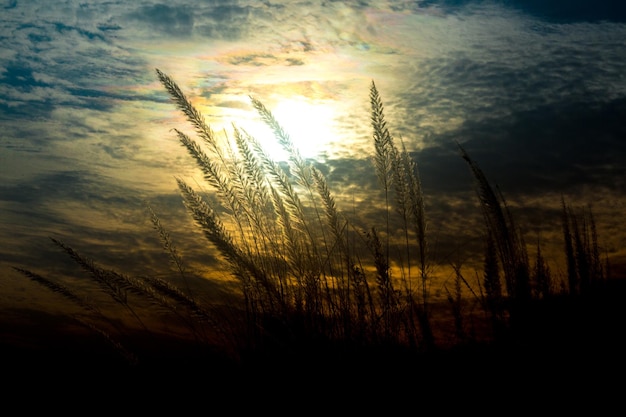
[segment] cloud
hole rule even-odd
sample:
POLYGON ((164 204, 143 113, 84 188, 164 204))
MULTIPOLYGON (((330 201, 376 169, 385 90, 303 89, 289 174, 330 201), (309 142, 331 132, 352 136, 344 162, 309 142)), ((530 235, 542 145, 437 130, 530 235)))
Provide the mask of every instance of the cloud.
POLYGON ((194 14, 192 8, 185 6, 170 6, 163 4, 141 6, 139 9, 127 15, 131 20, 135 20, 146 25, 148 29, 155 30, 161 34, 185 37, 191 35, 194 23, 194 14))
POLYGON ((560 23, 571 22, 588 22, 605 21, 626 22, 626 7, 622 2, 611 0, 603 0, 591 2, 580 0, 514 0, 509 2, 513 6, 518 8, 537 17, 560 23))
POLYGON ((17 5, 17 0, 5 0, 3 7, 5 9, 11 9, 16 7, 17 5))
POLYGON ((200 36, 213 39, 220 39, 235 40, 247 35, 254 33, 253 17, 251 16, 255 11, 254 6, 241 6, 234 2, 236 4, 219 4, 204 11, 199 14, 199 18, 202 19, 196 27, 196 31, 200 36))
MULTIPOLYGON (((559 113, 559 125, 566 125, 567 113, 574 106, 587 106, 592 115, 603 117, 597 109, 625 97, 626 86, 621 75, 626 69, 618 40, 625 35, 623 26, 578 24, 564 26, 530 20, 526 17, 508 14, 504 11, 487 9, 467 16, 442 19, 438 24, 446 30, 418 32, 417 44, 425 43, 422 38, 430 38, 434 44, 443 45, 439 51, 404 53, 405 59, 397 65, 397 71, 405 76, 389 79, 383 76, 380 88, 388 109, 395 134, 401 137, 415 149, 437 145, 439 141, 457 140, 461 141, 483 135, 486 143, 497 142, 499 134, 508 135, 502 129, 502 120, 513 120, 525 114, 559 113)), ((591 124, 589 117, 581 118, 582 109, 571 112, 571 125, 579 127, 582 119, 591 124)), ((551 140, 567 147, 568 138, 553 130, 551 140)), ((548 129, 551 120, 546 119, 539 128, 548 129)), ((582 129, 586 134, 593 135, 588 129, 582 129)), ((529 128, 524 134, 532 135, 529 128)), ((534 135, 545 136, 541 131, 534 135)), ((523 140, 517 135, 515 140, 523 140)))
MULTIPOLYGON (((625 100, 619 100, 590 109, 587 103, 573 103, 559 107, 545 106, 528 111, 520 112, 506 118, 472 122, 468 121, 453 133, 442 135, 433 140, 434 145, 417 152, 425 178, 438 178, 436 188, 452 191, 449 187, 455 183, 447 172, 451 168, 450 155, 454 153, 457 140, 495 181, 511 194, 528 194, 553 190, 560 190, 565 193, 574 193, 584 187, 603 189, 607 192, 625 195, 626 191, 624 180, 626 172, 620 162, 626 155, 626 148, 621 140, 625 133, 622 121, 626 114, 625 100)), ((458 174, 458 168, 451 173, 458 174)))

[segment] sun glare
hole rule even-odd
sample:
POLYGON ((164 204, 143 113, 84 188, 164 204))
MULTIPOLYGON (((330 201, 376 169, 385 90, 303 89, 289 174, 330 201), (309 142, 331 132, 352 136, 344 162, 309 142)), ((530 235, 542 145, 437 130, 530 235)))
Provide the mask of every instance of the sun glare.
MULTIPOLYGON (((266 105, 283 129, 289 136, 303 158, 320 158, 322 154, 331 151, 327 148, 333 139, 334 113, 334 107, 332 103, 321 101, 313 101, 304 97, 283 98, 273 106, 266 105)), ((274 160, 281 161, 287 160, 288 156, 274 137, 272 132, 261 120, 252 124, 247 131, 260 141, 266 151, 274 160)))

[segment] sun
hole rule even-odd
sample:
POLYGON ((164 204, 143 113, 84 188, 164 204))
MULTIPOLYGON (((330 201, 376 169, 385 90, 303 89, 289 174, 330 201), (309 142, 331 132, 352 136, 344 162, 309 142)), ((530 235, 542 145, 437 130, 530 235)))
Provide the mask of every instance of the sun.
MULTIPOLYGON (((279 99, 274 106, 267 106, 274 117, 289 136, 302 157, 317 159, 330 152, 328 148, 332 141, 336 113, 332 102, 309 99, 301 96, 279 99)), ((289 157, 274 137, 272 132, 261 120, 252 125, 248 131, 260 142, 270 157, 276 161, 286 161, 289 157)))

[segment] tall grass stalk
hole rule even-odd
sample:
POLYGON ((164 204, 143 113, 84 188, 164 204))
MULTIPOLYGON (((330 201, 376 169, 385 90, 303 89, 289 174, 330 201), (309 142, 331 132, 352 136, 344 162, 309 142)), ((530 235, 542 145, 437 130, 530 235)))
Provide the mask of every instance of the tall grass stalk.
POLYGON ((606 279, 606 268, 601 261, 596 228, 594 217, 590 208, 583 210, 580 214, 576 214, 572 208, 568 205, 562 196, 561 202, 562 210, 562 224, 569 290, 570 294, 588 295, 598 283, 606 279))
MULTIPOLYGON (((458 144, 462 158, 466 161, 475 179, 477 196, 480 202, 487 233, 488 247, 489 252, 495 247, 503 273, 508 297, 516 303, 526 303, 530 298, 530 283, 527 253, 522 235, 515 225, 511 214, 501 193, 494 191, 485 175, 481 169, 460 144, 458 144)), ((490 282, 494 280, 496 275, 489 275, 490 282)), ((489 260, 490 265, 493 265, 493 260, 489 260)), ((493 287, 494 281, 488 284, 493 287)))
MULTIPOLYGON (((409 329, 414 329, 413 320, 416 316, 421 330, 422 342, 431 348, 434 343, 430 322, 429 303, 429 284, 426 231, 426 220, 422 187, 416 163, 409 155, 403 143, 398 147, 387 126, 382 99, 373 81, 370 88, 371 122, 372 126, 375 152, 373 159, 376 172, 384 192, 385 210, 385 240, 386 272, 379 268, 379 279, 387 285, 392 281, 386 275, 390 274, 391 257, 390 250, 390 242, 392 238, 390 230, 391 218, 391 192, 395 190, 395 209, 398 214, 404 238, 404 259, 400 258, 400 274, 405 287, 405 294, 409 311, 409 329), (421 292, 416 300, 416 294, 413 290, 412 264, 417 257, 421 292), (417 254, 413 255, 412 249, 417 245, 417 254)), ((387 287, 384 291, 390 291, 387 287)))

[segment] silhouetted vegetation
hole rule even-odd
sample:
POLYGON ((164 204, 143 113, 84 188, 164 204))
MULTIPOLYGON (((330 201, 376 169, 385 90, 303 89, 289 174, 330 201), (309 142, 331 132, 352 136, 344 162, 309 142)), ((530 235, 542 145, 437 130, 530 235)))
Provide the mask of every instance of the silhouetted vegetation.
MULTIPOLYGON (((243 366, 270 363, 321 363, 332 358, 357 364, 379 356, 406 358, 424 353, 516 343, 523 337, 540 345, 554 334, 566 333, 564 326, 581 326, 587 311, 597 312, 596 294, 606 294, 607 268, 601 257, 594 219, 590 210, 578 215, 562 200, 562 222, 567 276, 564 281, 553 275, 544 258, 539 241, 532 261, 522 234, 499 190, 493 188, 480 168, 459 143, 459 151, 473 175, 484 220, 484 266, 478 286, 471 284, 456 265, 454 288, 446 288, 448 304, 432 300, 433 266, 425 204, 418 167, 405 147, 392 136, 386 122, 383 103, 373 82, 370 88, 371 120, 374 150, 372 160, 382 191, 380 224, 366 225, 340 210, 323 173, 300 155, 288 134, 261 101, 251 97, 252 104, 289 156, 288 166, 274 161, 253 136, 234 126, 232 138, 216 136, 197 109, 170 77, 157 69, 158 79, 195 131, 196 139, 176 128, 175 135, 201 171, 212 192, 208 199, 179 177, 176 181, 184 204, 209 243, 206 251, 217 251, 239 288, 234 292, 225 291, 220 303, 205 303, 196 289, 202 279, 186 269, 183 257, 152 207, 148 207, 151 220, 184 287, 154 276, 134 277, 101 266, 55 238, 52 242, 76 262, 90 278, 93 285, 122 307, 143 332, 151 332, 141 313, 157 310, 178 320, 186 329, 195 351, 243 366), (467 305, 477 301, 481 311, 466 312, 467 305), (470 289, 473 299, 464 299, 464 288, 470 289), (442 328, 442 314, 451 326, 442 328), (485 326, 467 325, 479 321, 485 326)), ((132 366, 142 362, 142 352, 134 349, 133 340, 88 297, 82 296, 69 285, 25 269, 18 269, 23 275, 83 308, 84 313, 75 318, 109 342, 132 366)))

